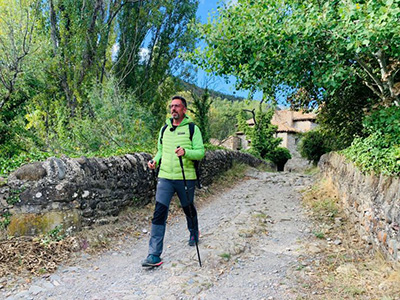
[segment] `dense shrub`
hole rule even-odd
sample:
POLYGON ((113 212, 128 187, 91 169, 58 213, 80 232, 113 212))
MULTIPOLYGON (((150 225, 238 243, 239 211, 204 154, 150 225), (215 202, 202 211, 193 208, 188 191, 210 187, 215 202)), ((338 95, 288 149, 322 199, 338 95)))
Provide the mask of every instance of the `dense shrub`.
POLYGON ((400 107, 392 106, 394 107, 380 109, 364 119, 364 125, 365 132, 370 135, 365 138, 356 138, 350 147, 344 150, 343 154, 352 161, 364 172, 373 172, 380 173, 391 176, 400 176, 400 107))
POLYGON ((268 159, 278 165, 282 164, 284 165, 291 157, 290 151, 286 148, 282 147, 278 147, 276 148, 268 154, 267 159, 268 159))
POLYGON ((291 159, 291 155, 289 150, 287 148, 281 147, 277 147, 267 155, 267 159, 271 161, 277 165, 278 171, 283 171, 285 163, 290 159, 291 159))
POLYGON ((330 140, 331 142, 331 137, 327 136, 322 130, 316 129, 317 130, 312 130, 303 134, 301 141, 299 145, 299 150, 301 155, 306 158, 310 161, 315 165, 317 164, 321 156, 327 152, 331 151, 330 140))

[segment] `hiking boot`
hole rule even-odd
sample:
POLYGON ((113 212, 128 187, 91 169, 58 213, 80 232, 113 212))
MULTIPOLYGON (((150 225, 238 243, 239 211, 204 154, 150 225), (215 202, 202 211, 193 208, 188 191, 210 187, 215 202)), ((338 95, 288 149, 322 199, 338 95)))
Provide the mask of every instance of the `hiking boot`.
POLYGON ((196 235, 191 233, 190 235, 189 242, 188 241, 189 246, 195 246, 196 242, 198 242, 198 234, 196 235))
POLYGON ((145 267, 151 267, 160 265, 161 261, 161 259, 160 257, 155 255, 149 254, 147 258, 142 262, 142 266, 145 267))

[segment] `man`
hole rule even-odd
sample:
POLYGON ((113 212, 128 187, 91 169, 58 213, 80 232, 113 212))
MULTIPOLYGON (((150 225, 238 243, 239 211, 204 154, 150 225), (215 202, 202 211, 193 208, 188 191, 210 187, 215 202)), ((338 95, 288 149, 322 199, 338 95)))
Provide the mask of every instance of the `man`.
POLYGON ((162 252, 167 219, 170 202, 176 191, 187 220, 187 225, 190 233, 189 242, 189 246, 194 246, 198 239, 199 235, 197 217, 197 213, 193 203, 196 178, 196 173, 193 160, 201 160, 204 156, 205 152, 201 133, 198 127, 194 126, 193 136, 191 138, 189 125, 192 121, 190 117, 186 115, 187 107, 187 102, 182 96, 174 96, 170 105, 171 118, 166 121, 167 127, 160 130, 158 141, 158 151, 154 158, 148 162, 148 168, 153 169, 160 165, 156 195, 156 203, 152 221, 151 234, 149 245, 149 252, 148 257, 141 263, 144 267, 161 265, 161 260, 160 256, 162 252), (181 166, 180 165, 179 157, 182 158, 189 199, 187 199, 181 166))

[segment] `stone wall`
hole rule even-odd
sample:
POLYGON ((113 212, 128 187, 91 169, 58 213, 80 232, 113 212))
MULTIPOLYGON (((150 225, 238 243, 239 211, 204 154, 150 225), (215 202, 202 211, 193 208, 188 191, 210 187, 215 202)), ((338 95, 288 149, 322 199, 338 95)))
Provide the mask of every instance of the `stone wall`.
MULTIPOLYGON (((7 228, 10 235, 34 235, 40 232, 46 232, 61 224, 69 231, 75 231, 98 224, 105 224, 116 220, 120 212, 128 207, 140 207, 152 201, 155 193, 156 176, 155 172, 147 168, 147 161, 151 159, 151 155, 144 153, 136 153, 122 156, 105 158, 69 158, 64 156, 60 158, 50 158, 43 162, 38 162, 25 165, 8 176, 7 184, 0 187, 0 209, 1 215, 11 214, 10 223, 7 228)), ((264 163, 253 156, 236 151, 219 151, 207 152, 201 164, 203 185, 209 185, 217 175, 231 168, 234 160, 254 166, 264 163)))
POLYGON ((352 164, 346 161, 344 157, 336 153, 330 153, 321 157, 319 166, 323 176, 332 182, 338 193, 339 198, 342 200, 343 207, 347 215, 358 231, 362 238, 376 249, 381 250, 387 257, 397 261, 400 260, 399 252, 400 248, 400 178, 383 176, 384 175, 367 175, 362 173, 352 164))

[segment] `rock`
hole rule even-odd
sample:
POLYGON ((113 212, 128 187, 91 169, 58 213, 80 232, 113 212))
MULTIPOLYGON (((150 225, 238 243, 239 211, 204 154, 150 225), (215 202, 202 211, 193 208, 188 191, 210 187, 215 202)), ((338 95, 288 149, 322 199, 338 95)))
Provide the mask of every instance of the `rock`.
POLYGON ((29 290, 29 294, 30 293, 34 295, 37 295, 42 292, 46 291, 45 289, 39 286, 33 285, 32 285, 29 290))
POLYGON ((18 169, 14 172, 15 177, 20 180, 37 181, 43 178, 47 175, 47 171, 46 170, 43 166, 41 162, 35 162, 25 165, 24 165, 18 169))

